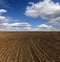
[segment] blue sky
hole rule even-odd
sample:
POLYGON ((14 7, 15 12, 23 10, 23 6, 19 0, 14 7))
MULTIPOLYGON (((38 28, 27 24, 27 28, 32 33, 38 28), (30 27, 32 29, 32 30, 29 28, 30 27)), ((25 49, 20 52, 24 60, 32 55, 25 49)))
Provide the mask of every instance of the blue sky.
POLYGON ((53 31, 58 30, 59 32, 60 28, 60 19, 59 21, 60 17, 60 1, 58 0, 0 0, 0 30, 6 31, 4 30, 13 31, 17 31, 15 30, 20 31, 53 31))

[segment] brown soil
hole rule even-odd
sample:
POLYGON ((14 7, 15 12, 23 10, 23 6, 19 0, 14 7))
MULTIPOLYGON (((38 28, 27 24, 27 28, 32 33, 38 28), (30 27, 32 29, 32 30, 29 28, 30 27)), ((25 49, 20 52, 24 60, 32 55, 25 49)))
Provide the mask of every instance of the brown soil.
POLYGON ((0 32, 0 62, 60 62, 60 32, 0 32))

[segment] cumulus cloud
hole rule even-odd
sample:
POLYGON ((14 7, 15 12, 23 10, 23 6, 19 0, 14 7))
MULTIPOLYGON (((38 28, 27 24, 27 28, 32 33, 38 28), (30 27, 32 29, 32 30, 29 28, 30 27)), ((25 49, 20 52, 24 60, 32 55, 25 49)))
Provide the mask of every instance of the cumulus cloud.
POLYGON ((32 26, 28 23, 24 22, 17 22, 13 23, 4 23, 0 24, 0 25, 8 27, 16 27, 21 26, 24 27, 22 26, 27 27, 32 26))
POLYGON ((0 9, 0 24, 1 22, 5 23, 3 22, 8 22, 9 20, 10 19, 4 16, 2 16, 2 13, 6 13, 8 11, 4 9, 0 9))
POLYGON ((41 24, 40 26, 39 24, 37 28, 41 30, 46 31, 53 30, 53 27, 50 25, 45 24, 41 24))
POLYGON ((4 13, 8 11, 4 9, 0 9, 0 13, 4 13))
POLYGON ((34 30, 30 27, 25 27, 24 26, 23 31, 31 31, 34 30))
MULTIPOLYGON (((16 22, 13 23, 14 22, 10 23, 8 22, 12 20, 13 22, 13 19, 12 18, 8 18, 4 16, 0 15, 0 31, 31 31, 31 25, 29 23, 25 22, 17 22, 18 21, 14 20, 16 22)), ((7 10, 1 9, 0 10, 0 14, 3 13, 7 12, 7 10)))
POLYGON ((42 24, 38 25, 35 29, 34 27, 33 31, 55 31, 55 28, 50 25, 45 24, 42 24))
POLYGON ((4 31, 2 30, 7 31, 27 31, 31 30, 31 25, 29 23, 25 22, 17 22, 13 23, 4 23, 0 24, 1 27, 4 27, 0 30, 4 31))
POLYGON ((0 22, 8 22, 9 20, 10 19, 4 16, 0 16, 0 22))
MULTIPOLYGON (((0 25, 2 28, 0 30, 3 31, 56 31, 56 27, 55 29, 53 26, 45 24, 42 24, 38 25, 34 28, 32 28, 32 27, 29 23, 25 22, 18 22, 20 23, 16 22, 14 23, 4 23, 0 24, 0 25)), ((58 29, 58 31, 59 31, 59 30, 58 29)))
POLYGON ((51 0, 46 0, 42 1, 41 3, 41 1, 37 3, 32 3, 34 2, 29 3, 30 5, 31 6, 27 6, 25 14, 26 16, 35 17, 42 17, 44 19, 49 20, 49 22, 57 23, 60 22, 60 5, 57 1, 57 3, 55 3, 51 0))
POLYGON ((52 28, 52 26, 44 24, 42 24, 37 27, 43 28, 41 27, 52 28))
POLYGON ((21 31, 20 28, 15 28, 12 27, 8 28, 1 28, 0 31, 21 31))

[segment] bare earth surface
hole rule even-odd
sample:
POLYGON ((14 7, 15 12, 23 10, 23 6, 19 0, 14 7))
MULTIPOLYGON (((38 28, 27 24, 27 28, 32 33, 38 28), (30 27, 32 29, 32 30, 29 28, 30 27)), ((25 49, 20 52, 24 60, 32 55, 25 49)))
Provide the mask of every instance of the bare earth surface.
POLYGON ((0 62, 60 62, 60 32, 0 32, 0 62))

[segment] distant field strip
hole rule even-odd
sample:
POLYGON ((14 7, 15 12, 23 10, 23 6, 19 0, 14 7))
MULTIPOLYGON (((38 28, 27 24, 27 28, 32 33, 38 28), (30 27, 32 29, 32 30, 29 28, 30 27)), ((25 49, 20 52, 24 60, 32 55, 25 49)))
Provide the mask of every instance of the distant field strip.
POLYGON ((0 62, 60 62, 60 32, 0 32, 0 62))

